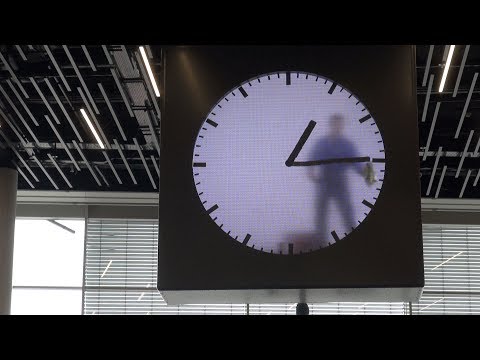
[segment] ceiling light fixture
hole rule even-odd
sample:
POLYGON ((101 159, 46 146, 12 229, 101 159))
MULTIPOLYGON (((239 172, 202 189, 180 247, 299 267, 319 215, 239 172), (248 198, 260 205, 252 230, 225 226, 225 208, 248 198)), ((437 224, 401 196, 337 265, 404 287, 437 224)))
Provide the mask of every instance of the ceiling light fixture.
POLYGON ((452 58, 455 47, 455 45, 451 45, 450 44, 449 51, 446 63, 442 77, 439 89, 439 92, 443 92, 444 87, 447 76, 452 58))
POLYGON ((158 97, 160 97, 160 93, 157 86, 153 73, 148 60, 147 55, 143 46, 140 46, 139 49, 140 49, 141 55, 148 73, 149 77, 154 89, 155 95, 158 97))
POLYGON ((88 117, 88 116, 84 109, 80 109, 81 112, 88 125, 90 129, 94 135, 97 141, 101 148, 102 149, 104 149, 105 148, 97 132, 93 126, 93 125, 88 117))

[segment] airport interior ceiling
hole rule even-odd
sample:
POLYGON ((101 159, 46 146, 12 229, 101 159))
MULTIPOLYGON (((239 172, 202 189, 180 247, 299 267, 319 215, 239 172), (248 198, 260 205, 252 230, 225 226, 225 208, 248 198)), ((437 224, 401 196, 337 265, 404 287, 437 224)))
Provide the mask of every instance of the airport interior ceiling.
MULTIPOLYGON (((19 189, 50 190, 158 192, 160 147, 158 139, 163 104, 162 99, 164 70, 161 46, 135 45, 0 45, 0 149, 11 151, 13 155, 12 165, 19 170, 19 189)), ((477 83, 480 66, 480 46, 460 45, 417 45, 416 50, 416 70, 419 140, 419 154, 422 197, 439 198, 480 198, 477 186, 480 175, 480 97, 477 83), (443 81, 446 66, 449 71, 443 81)))

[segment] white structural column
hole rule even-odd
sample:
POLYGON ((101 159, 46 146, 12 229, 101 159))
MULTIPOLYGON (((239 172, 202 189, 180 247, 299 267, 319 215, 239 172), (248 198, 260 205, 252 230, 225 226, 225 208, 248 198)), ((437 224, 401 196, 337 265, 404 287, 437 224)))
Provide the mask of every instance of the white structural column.
POLYGON ((12 279, 14 235, 16 208, 17 185, 18 175, 16 170, 4 167, 0 167, 0 315, 10 315, 12 286, 12 279))

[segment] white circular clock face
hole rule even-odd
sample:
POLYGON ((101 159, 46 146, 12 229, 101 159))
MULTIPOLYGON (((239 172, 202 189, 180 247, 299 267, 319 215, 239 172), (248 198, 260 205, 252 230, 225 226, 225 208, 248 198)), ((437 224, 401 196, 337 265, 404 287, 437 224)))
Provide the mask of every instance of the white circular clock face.
POLYGON ((373 117, 357 97, 339 84, 316 74, 292 71, 267 74, 248 80, 224 95, 211 110, 199 130, 194 149, 192 162, 193 178, 201 203, 214 224, 234 240, 244 245, 264 252, 288 255, 315 251, 341 241, 348 241, 348 237, 365 219, 374 207, 382 187, 385 168, 385 156, 383 139, 373 117))

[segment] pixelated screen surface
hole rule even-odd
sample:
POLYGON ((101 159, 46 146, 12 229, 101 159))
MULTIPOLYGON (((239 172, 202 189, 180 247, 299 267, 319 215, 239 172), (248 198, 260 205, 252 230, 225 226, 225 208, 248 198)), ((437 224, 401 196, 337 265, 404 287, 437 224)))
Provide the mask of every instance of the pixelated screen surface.
POLYGON ((303 72, 277 72, 259 76, 244 82, 223 96, 210 111, 198 132, 192 158, 193 180, 203 207, 217 227, 238 242, 261 251, 278 254, 297 254, 321 249, 340 241, 348 241, 348 236, 359 226, 372 210, 381 191, 385 170, 385 156, 383 139, 372 115, 357 97, 340 84, 315 74, 303 72))

